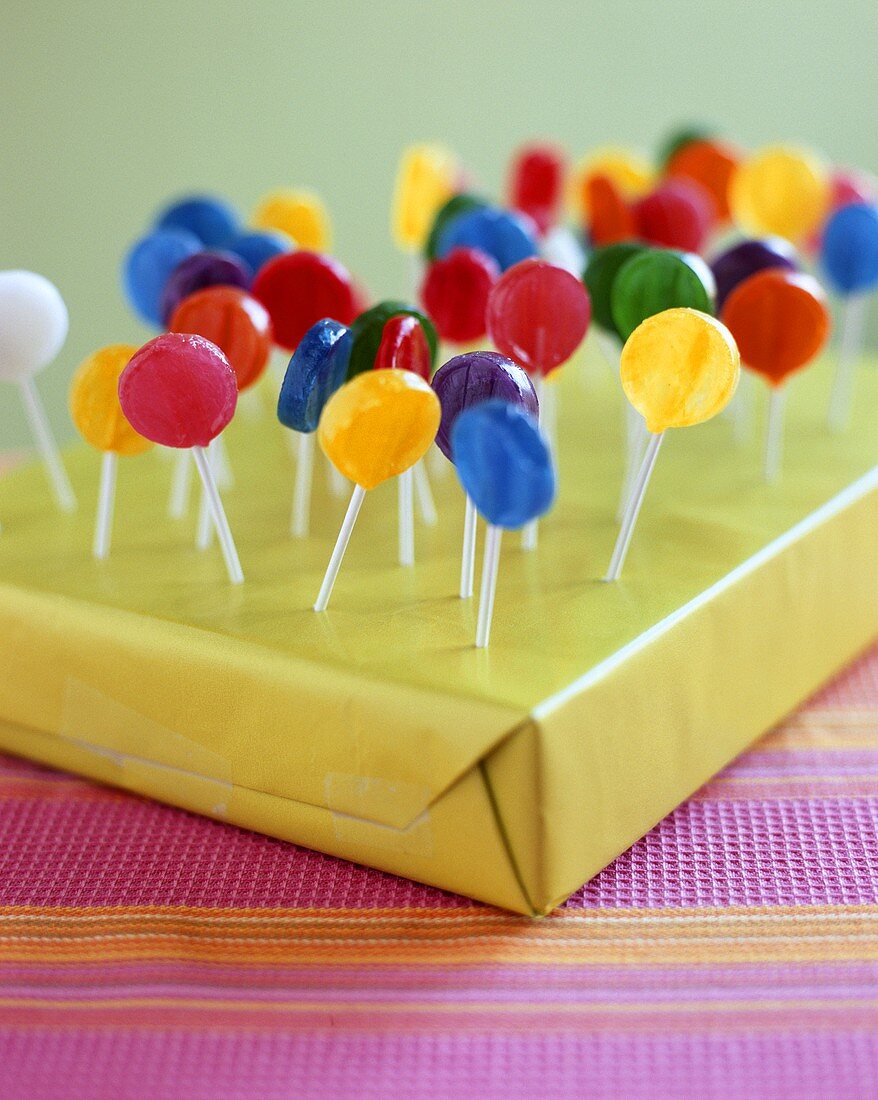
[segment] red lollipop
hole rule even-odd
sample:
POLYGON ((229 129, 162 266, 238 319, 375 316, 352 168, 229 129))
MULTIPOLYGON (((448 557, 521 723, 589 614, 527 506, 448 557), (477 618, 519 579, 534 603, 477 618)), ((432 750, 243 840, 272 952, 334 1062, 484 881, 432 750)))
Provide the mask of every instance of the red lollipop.
POLYGON ((587 229, 591 243, 596 248, 634 239, 637 235, 634 213, 618 186, 611 178, 601 175, 595 175, 586 182, 586 192, 588 199, 588 220, 587 229))
POLYGON ((431 356, 430 349, 425 333, 418 319, 411 315, 399 315, 391 318, 385 323, 375 361, 375 369, 403 369, 415 373, 429 383, 431 371, 431 356))
POLYGON ((584 339, 590 321, 591 309, 588 293, 581 281, 568 272, 539 259, 527 259, 509 268, 496 283, 489 296, 487 314, 488 333, 498 350, 522 365, 530 374, 547 375, 569 359, 584 339))
POLYGON ((500 273, 495 261, 480 250, 460 247, 454 249, 444 258, 435 260, 428 268, 420 292, 421 301, 443 340, 460 344, 478 340, 485 335, 488 296, 500 273))
POLYGON ((272 344, 272 334, 270 318, 264 306, 243 290, 229 286, 215 286, 196 292, 181 302, 172 316, 169 330, 178 333, 195 333, 212 342, 225 354, 236 376, 238 390, 243 391, 253 385, 261 376, 267 366, 272 344))
POLYGON ((562 151, 553 145, 544 143, 534 143, 523 146, 515 155, 510 166, 509 188, 510 206, 529 215, 535 223, 541 236, 555 224, 563 194, 565 159, 562 151))
POLYGON ((673 178, 666 181, 634 205, 634 215, 638 236, 647 243, 688 252, 701 253, 716 220, 716 212, 713 200, 703 187, 691 180, 673 178))
POLYGON ((355 297, 350 274, 340 263, 320 253, 298 251, 280 255, 266 263, 258 272, 251 288, 252 293, 269 311, 276 343, 288 351, 294 351, 303 336, 317 321, 328 318, 346 325, 351 323, 356 315, 355 297))

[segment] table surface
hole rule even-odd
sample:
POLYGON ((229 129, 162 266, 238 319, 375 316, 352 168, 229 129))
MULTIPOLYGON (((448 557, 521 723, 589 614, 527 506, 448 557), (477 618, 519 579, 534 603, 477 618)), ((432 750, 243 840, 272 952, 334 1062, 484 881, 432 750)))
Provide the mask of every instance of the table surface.
POLYGON ((878 1083, 878 648, 669 816, 547 919, 534 921, 7 757, 0 757, 0 1096, 42 1097, 229 1097, 518 1095, 667 1096, 874 1097, 878 1083))

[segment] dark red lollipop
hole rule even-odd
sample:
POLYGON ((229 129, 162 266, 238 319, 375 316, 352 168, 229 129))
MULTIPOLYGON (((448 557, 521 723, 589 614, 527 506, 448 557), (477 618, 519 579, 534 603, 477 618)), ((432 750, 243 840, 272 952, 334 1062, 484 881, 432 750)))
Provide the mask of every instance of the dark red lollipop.
POLYGON ((431 350, 422 326, 416 317, 405 314, 392 317, 385 323, 375 360, 375 369, 403 369, 415 373, 429 383, 432 363, 431 350))
POLYGON ((534 143, 523 146, 518 151, 511 162, 509 184, 510 204, 513 208, 529 215, 536 224, 539 233, 543 235, 556 223, 563 194, 565 160, 563 152, 555 146, 547 143, 534 143))
POLYGON ((709 194, 692 180, 671 178, 667 180, 635 204, 633 210, 638 237, 650 244, 696 253, 701 253, 716 220, 715 206, 709 194))
POLYGON ((278 256, 264 265, 254 280, 251 292, 268 310, 276 343, 286 350, 294 351, 304 334, 319 320, 329 318, 345 325, 351 324, 356 314, 355 298, 350 274, 343 265, 323 254, 306 251, 298 251, 278 256))
POLYGON ((477 249, 455 248, 444 258, 435 260, 428 268, 420 292, 421 301, 443 340, 460 344, 478 340, 486 334, 486 312, 489 293, 500 275, 499 267, 491 257, 477 249))

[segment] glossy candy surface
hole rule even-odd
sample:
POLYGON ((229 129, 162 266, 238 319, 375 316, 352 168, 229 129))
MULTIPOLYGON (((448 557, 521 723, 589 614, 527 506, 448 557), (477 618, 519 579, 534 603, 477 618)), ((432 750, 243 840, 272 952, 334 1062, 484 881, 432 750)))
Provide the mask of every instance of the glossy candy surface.
POLYGON ((294 250, 295 246, 291 239, 276 229, 242 233, 231 239, 226 247, 228 251, 238 257, 247 267, 252 277, 272 258, 294 250))
POLYGON ((376 365, 376 360, 387 322, 396 316, 407 315, 414 317, 421 324, 430 352, 430 367, 431 373, 435 366, 438 349, 438 338, 435 327, 429 318, 413 306, 398 300, 384 300, 359 315, 351 326, 353 342, 348 369, 348 377, 351 378, 365 371, 372 371, 376 365))
POLYGON ((619 242, 632 240, 638 235, 634 211, 631 204, 627 201, 616 183, 608 177, 601 175, 593 175, 584 185, 587 196, 588 214, 586 224, 588 235, 592 245, 599 248, 619 242))
POLYGON ((432 371, 431 350, 422 326, 417 318, 408 314, 392 317, 385 323, 376 355, 374 369, 378 370, 393 369, 409 370, 428 382, 432 371))
POLYGON ((327 402, 318 429, 318 439, 324 452, 343 475, 367 491, 410 468, 422 458, 434 439, 440 418, 439 401, 429 384, 411 372, 393 369, 363 372, 341 387, 327 402))
POLYGON ((171 274, 183 260, 202 251, 203 245, 195 235, 187 231, 168 229, 151 233, 137 240, 127 252, 122 265, 122 286, 128 303, 141 320, 153 327, 163 328, 162 297, 167 281, 171 274))
POLYGON ((707 193, 700 185, 685 179, 669 179, 633 205, 633 213, 638 237, 649 244, 696 253, 702 250, 715 221, 715 215, 712 201, 707 193))
POLYGON ((672 308, 685 307, 708 313, 713 312, 714 281, 711 271, 698 256, 669 251, 648 249, 631 258, 620 268, 612 285, 611 311, 618 334, 625 340, 648 317, 672 308))
POLYGON ((473 351, 455 357, 446 362, 435 374, 431 384, 441 403, 441 421, 436 437, 436 444, 445 456, 451 461, 451 431, 458 416, 466 409, 492 399, 501 400, 519 407, 534 417, 538 416, 539 407, 537 395, 529 376, 524 369, 510 359, 496 352, 486 351, 473 351))
POLYGON ((316 252, 327 252, 332 246, 331 230, 327 211, 320 197, 309 191, 282 189, 266 194, 258 204, 251 219, 252 226, 258 229, 279 231, 292 240, 299 248, 316 252))
POLYGON ((319 319, 330 318, 347 325, 354 319, 355 305, 350 274, 340 263, 322 254, 306 251, 299 251, 276 257, 262 267, 253 282, 252 293, 267 309, 271 318, 275 342, 282 347, 293 352, 303 336, 319 319))
POLYGON ((836 289, 843 294, 862 293, 874 290, 878 284, 878 207, 870 202, 845 205, 833 213, 824 229, 820 257, 821 266, 836 289))
POLYGON ((722 312, 722 318, 737 342, 744 365, 763 376, 770 384, 780 385, 794 372, 808 364, 824 346, 829 336, 831 321, 824 294, 818 282, 808 275, 775 268, 761 271, 743 282, 729 295, 722 312))
POLYGON ((508 270, 495 285, 490 294, 487 313, 488 331, 492 341, 501 352, 519 363, 532 374, 546 375, 568 360, 584 339, 591 318, 591 308, 588 293, 581 281, 571 274, 544 261, 534 259, 525 261, 508 270))
POLYGON ((304 334, 288 365, 278 398, 277 415, 281 423, 294 430, 308 433, 316 431, 323 410, 330 397, 345 383, 352 339, 349 328, 334 320, 321 319, 304 334))
POLYGON ((453 193, 457 169, 455 159, 447 149, 437 144, 414 145, 405 150, 401 159, 396 178, 391 212, 392 232, 397 246, 406 251, 415 251, 423 247, 437 212, 453 193))
POLYGON ((731 211, 735 220, 746 230, 756 234, 776 234, 795 243, 801 240, 817 227, 828 209, 830 190, 827 176, 820 162, 808 152, 790 148, 778 147, 763 150, 741 164, 732 179, 729 194, 731 211))
POLYGON ((543 515, 553 504, 556 488, 555 475, 551 454, 534 417, 517 406, 498 400, 491 400, 469 408, 456 419, 452 431, 451 441, 454 464, 463 487, 481 515, 492 525, 508 529, 517 529, 543 515))
POLYGON ((67 308, 57 287, 46 278, 34 272, 18 270, 0 271, 0 379, 10 381, 25 379, 36 374, 54 360, 62 348, 68 332, 69 321, 67 308))
POLYGON ((442 259, 437 259, 428 267, 420 292, 421 300, 442 339, 454 343, 465 343, 480 339, 486 333, 486 308, 489 294, 500 273, 499 268, 492 258, 475 249, 456 248, 442 259))
POLYGON ((181 261, 168 277, 161 298, 161 313, 163 324, 167 326, 180 303, 194 293, 207 287, 218 286, 229 286, 247 289, 251 281, 249 270, 233 253, 201 251, 181 261))
POLYGON ((526 258, 537 255, 538 248, 535 230, 532 222, 525 215, 492 207, 477 207, 460 214, 449 221, 438 236, 437 256, 441 258, 449 254, 454 248, 463 247, 478 249, 494 259, 502 271, 526 258))
POLYGON ((132 356, 139 350, 133 345, 111 345, 96 351, 79 366, 72 380, 69 396, 69 408, 74 425, 86 441, 98 450, 123 455, 135 455, 152 447, 153 443, 136 432, 123 413, 119 398, 119 379, 132 356))
POLYGON ((199 335, 169 333, 152 339, 134 354, 119 379, 119 399, 123 413, 137 432, 154 443, 176 448, 206 447, 228 424, 235 412, 238 391, 234 373, 227 359, 217 347, 199 335))
POLYGON ((182 230, 191 233, 200 241, 203 248, 222 248, 239 230, 239 221, 237 212, 227 201, 215 196, 197 195, 183 198, 172 203, 159 213, 155 222, 155 229, 182 230))
POLYGON ((649 317, 633 332, 623 347, 620 365, 621 382, 627 399, 644 418, 650 432, 658 433, 670 428, 692 426, 706 421, 722 410, 734 394, 740 374, 740 357, 734 340, 724 325, 706 314, 687 308, 673 308, 649 317))
POLYGON ((594 250, 589 256, 583 277, 583 281, 589 293, 594 321, 605 331, 618 335, 611 308, 613 287, 617 274, 626 261, 646 250, 646 246, 632 242, 619 242, 594 250))
POLYGON ((438 208, 432 222, 424 244, 424 255, 427 260, 432 261, 436 259, 439 239, 448 224, 460 215, 470 211, 488 206, 487 201, 479 197, 468 193, 464 192, 453 195, 438 208))
POLYGON ((528 215, 534 222, 540 234, 544 235, 557 221, 563 195, 565 159, 563 152, 555 145, 539 142, 523 146, 516 153, 511 161, 508 185, 509 201, 511 207, 528 215))
POLYGON ((235 373, 239 392, 253 385, 261 376, 267 366, 272 346, 271 319, 262 304, 240 288, 228 286, 213 286, 196 292, 183 300, 174 312, 169 324, 169 330, 173 332, 198 334, 219 347, 230 363, 235 373))
POLYGON ((784 238, 768 237, 769 238, 744 240, 720 253, 710 264, 716 283, 716 308, 718 313, 731 291, 745 279, 761 270, 769 268, 797 269, 796 251, 784 238))
POLYGON ((740 156, 732 146, 716 140, 701 139, 687 142, 675 151, 666 164, 666 174, 672 178, 688 179, 701 186, 711 199, 716 217, 722 224, 730 219, 729 192, 732 179, 740 162, 740 156))

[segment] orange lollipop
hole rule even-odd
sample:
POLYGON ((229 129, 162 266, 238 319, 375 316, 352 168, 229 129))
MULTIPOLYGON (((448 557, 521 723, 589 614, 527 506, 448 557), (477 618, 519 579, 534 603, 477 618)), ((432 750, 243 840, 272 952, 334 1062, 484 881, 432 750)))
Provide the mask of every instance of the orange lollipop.
POLYGON ((169 328, 173 332, 197 334, 212 342, 225 354, 236 376, 239 392, 243 392, 259 379, 267 366, 272 345, 272 332, 269 314, 262 304, 240 288, 218 284, 196 292, 183 300, 173 314, 169 328))
POLYGON ((761 271, 741 282, 725 301, 720 317, 731 332, 739 348, 743 364, 763 377, 771 388, 765 460, 765 480, 775 481, 779 475, 782 449, 783 414, 787 379, 814 359, 826 343, 832 325, 823 289, 812 276, 774 267, 761 271))
POLYGON ((595 248, 633 239, 637 236, 633 210, 619 187, 609 176, 595 175, 587 180, 583 185, 584 192, 587 197, 587 226, 591 243, 595 248))
POLYGON ((705 139, 686 143, 674 153, 667 165, 667 175, 692 180, 701 185, 713 200, 718 218, 722 222, 727 222, 730 218, 729 194, 730 182, 738 166, 740 158, 736 150, 729 145, 718 141, 705 139))

